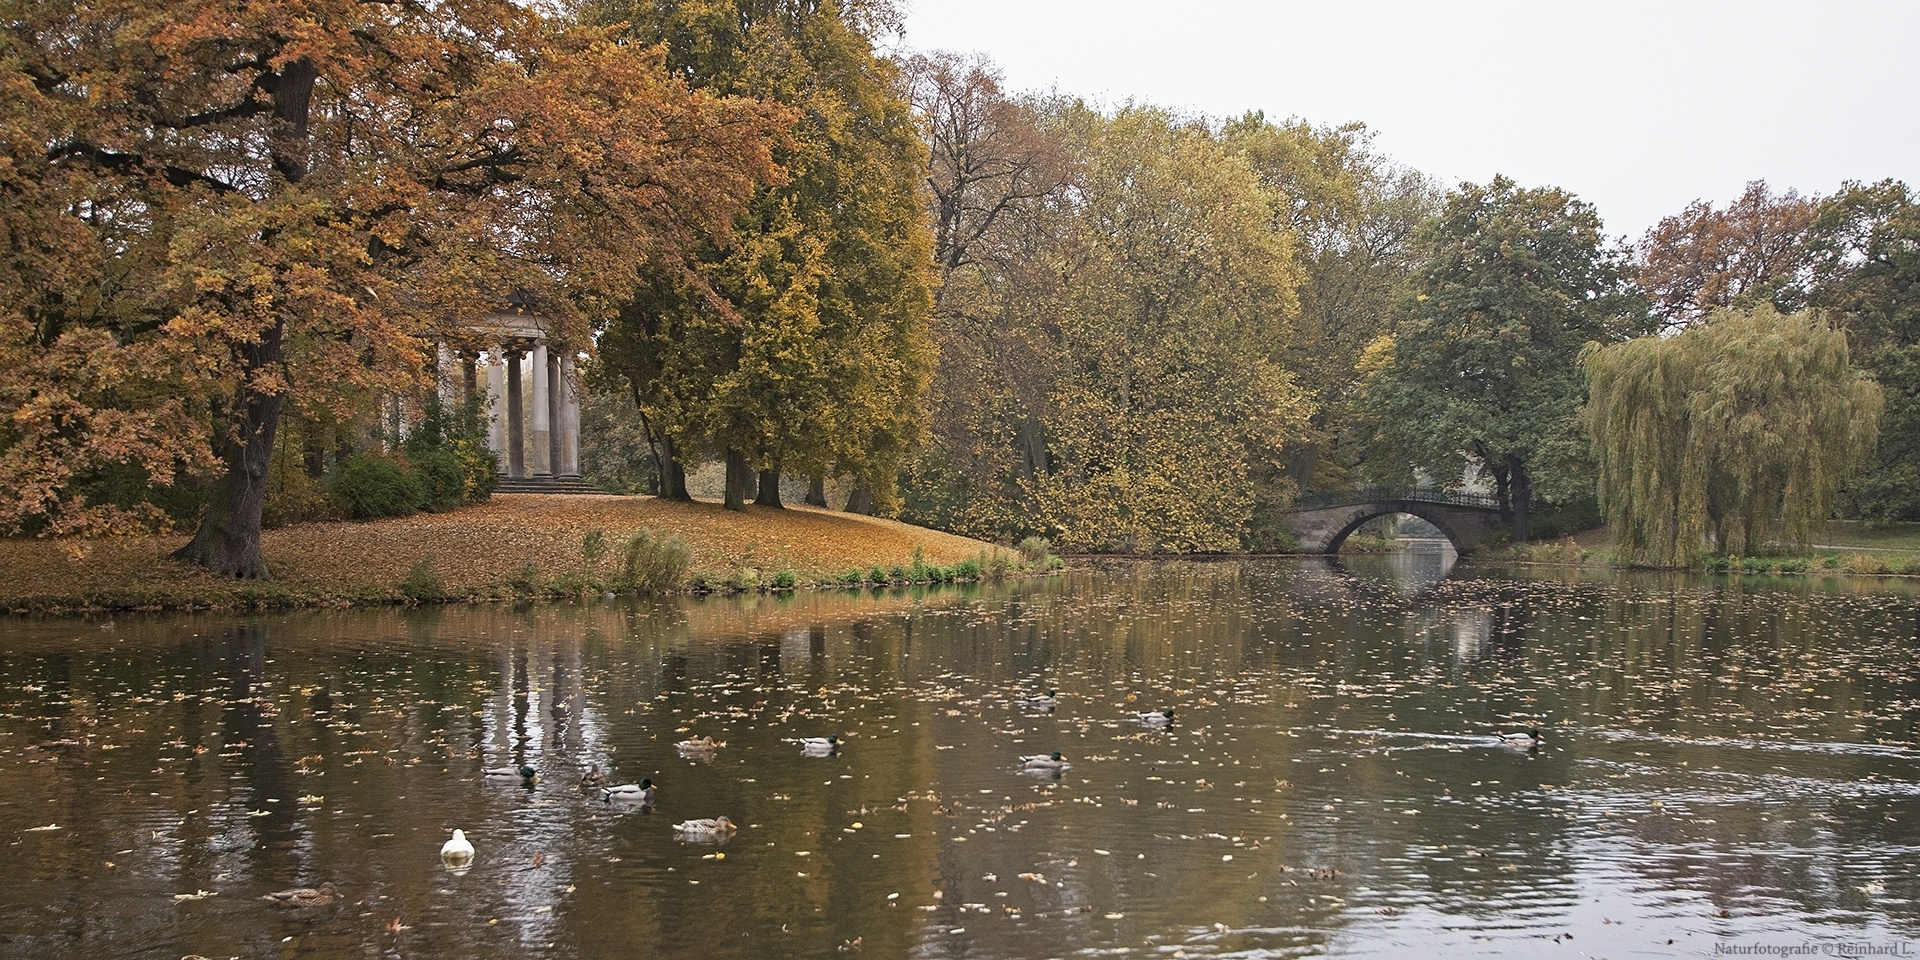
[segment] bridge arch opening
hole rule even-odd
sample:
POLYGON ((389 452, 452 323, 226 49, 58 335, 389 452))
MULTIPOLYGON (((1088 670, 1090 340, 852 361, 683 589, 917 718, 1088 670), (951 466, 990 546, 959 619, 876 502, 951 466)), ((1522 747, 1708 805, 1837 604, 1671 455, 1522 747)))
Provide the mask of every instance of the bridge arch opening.
POLYGON ((1438 552, 1447 549, 1462 553, 1462 540, 1458 532, 1443 525, 1445 518, 1422 517, 1421 512, 1407 509, 1405 504, 1397 504, 1386 508, 1356 511, 1356 515, 1339 529, 1328 541, 1327 553, 1340 554, 1351 538, 1358 536, 1397 542, 1403 550, 1438 552))

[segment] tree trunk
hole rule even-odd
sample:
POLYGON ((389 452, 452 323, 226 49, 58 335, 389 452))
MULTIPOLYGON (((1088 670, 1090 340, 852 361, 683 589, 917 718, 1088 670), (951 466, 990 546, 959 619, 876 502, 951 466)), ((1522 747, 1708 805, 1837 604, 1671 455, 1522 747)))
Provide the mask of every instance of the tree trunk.
POLYGON ((754 483, 754 474, 749 466, 743 453, 733 449, 728 449, 725 454, 725 482, 724 505, 727 510, 744 511, 748 494, 748 486, 754 483))
POLYGON ((825 478, 820 476, 815 476, 810 479, 807 493, 803 501, 806 505, 824 508, 828 506, 825 491, 825 478))
MULTIPOLYGON (((220 456, 227 470, 215 484, 207 510, 193 540, 172 555, 175 559, 198 564, 216 573, 246 579, 265 579, 270 575, 259 547, 271 454, 283 398, 281 394, 264 395, 243 386, 236 390, 233 430, 220 441, 220 456)), ((279 365, 285 324, 276 324, 262 342, 248 350, 243 384, 251 382, 258 371, 279 365)))
POLYGON ((1528 541, 1528 526, 1531 503, 1531 493, 1530 478, 1524 463, 1515 457, 1508 457, 1509 473, 1511 487, 1510 491, 1513 517, 1513 544, 1522 545, 1528 541))
POLYGON ((857 482, 849 496, 845 512, 867 515, 871 515, 873 508, 872 490, 868 483, 863 480, 857 482))
POLYGON ((326 428, 318 424, 311 424, 303 433, 303 468, 308 477, 316 480, 324 478, 326 469, 326 446, 320 431, 326 428))
POLYGON ((670 438, 663 438, 662 443, 664 447, 664 472, 662 476, 661 498, 689 503, 692 499, 686 485, 686 470, 681 458, 681 451, 670 438))
POLYGON ((780 492, 780 469, 776 467, 759 472, 758 493, 754 501, 756 505, 780 509, 784 508, 780 492))
MULTIPOLYGON (((215 425, 223 431, 216 443, 227 473, 215 484, 206 514, 193 540, 172 555, 177 559, 198 564, 216 573, 248 579, 265 579, 270 575, 259 547, 270 460, 284 393, 263 394, 252 387, 265 373, 286 380, 281 370, 286 321, 282 317, 261 333, 259 341, 237 347, 241 366, 230 422, 215 425)), ((303 58, 287 63, 272 80, 273 122, 267 146, 274 168, 289 184, 300 182, 312 166, 307 148, 311 99, 318 73, 313 61, 303 58)), ((271 234, 261 240, 272 243, 271 234)))

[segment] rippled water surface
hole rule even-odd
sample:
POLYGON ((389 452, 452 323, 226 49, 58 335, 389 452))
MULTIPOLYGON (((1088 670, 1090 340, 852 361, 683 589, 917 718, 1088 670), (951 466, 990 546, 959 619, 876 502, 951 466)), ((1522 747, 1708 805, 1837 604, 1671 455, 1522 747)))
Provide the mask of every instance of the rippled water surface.
POLYGON ((1702 956, 1753 944, 1838 944, 1920 952, 1920 603, 1899 583, 1533 577, 1418 558, 1343 567, 1308 561, 1115 566, 997 588, 702 600, 0 621, 0 839, 0 957, 883 957, 1702 956), (589 764, 660 785, 657 810, 611 806, 576 785, 589 764), (267 892, 327 881, 342 891, 339 903, 291 910, 259 899, 267 892), (676 838, 674 821, 725 815, 742 826, 724 843, 676 838), (437 852, 455 827, 479 849, 471 869, 449 871, 437 852), (1071 765, 1058 776, 1018 771, 1018 756, 1060 751, 1071 765), (483 778, 483 769, 526 762, 541 771, 536 785, 483 778), (725 742, 710 758, 681 756, 673 744, 696 734, 725 742), (1538 725, 1546 742, 1532 751, 1500 744, 1496 735, 1538 725), (843 736, 838 753, 807 756, 797 739, 843 736), (1143 727, 1136 713, 1172 707, 1170 728, 1143 727), (1015 701, 1057 688, 1051 713, 1015 701))

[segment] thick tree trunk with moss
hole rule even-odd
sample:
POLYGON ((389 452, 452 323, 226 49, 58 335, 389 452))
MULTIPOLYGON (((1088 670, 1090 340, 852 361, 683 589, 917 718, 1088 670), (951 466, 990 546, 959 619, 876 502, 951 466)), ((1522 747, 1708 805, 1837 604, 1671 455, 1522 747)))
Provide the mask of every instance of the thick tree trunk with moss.
POLYGON ((871 515, 873 510, 873 500, 871 487, 864 481, 859 481, 851 492, 844 512, 867 515, 871 515))
MULTIPOLYGON (((216 573, 246 579, 265 579, 270 575, 260 548, 264 503, 267 495, 269 466, 283 398, 280 394, 264 395, 243 386, 236 390, 232 431, 219 446, 226 473, 216 482, 207 510, 193 540, 172 555, 176 559, 197 564, 216 573)), ((268 338, 249 352, 246 380, 250 380, 257 371, 279 365, 284 325, 276 326, 268 338)))
POLYGON ((754 473, 748 464, 744 454, 736 450, 730 449, 725 452, 725 480, 724 505, 726 509, 740 511, 745 509, 746 501, 751 492, 749 488, 754 485, 754 473))
POLYGON ((1519 545, 1527 543, 1531 501, 1531 479, 1525 463, 1516 457, 1508 457, 1508 464, 1512 519, 1512 544, 1519 545))
POLYGON ((661 444, 664 449, 664 456, 656 463, 660 481, 660 498, 688 502, 692 499, 687 488, 685 467, 681 459, 681 449, 669 438, 663 438, 661 444))
POLYGON ((759 471, 757 496, 754 501, 756 505, 775 508, 784 508, 779 491, 780 477, 780 470, 776 467, 770 469, 759 471))

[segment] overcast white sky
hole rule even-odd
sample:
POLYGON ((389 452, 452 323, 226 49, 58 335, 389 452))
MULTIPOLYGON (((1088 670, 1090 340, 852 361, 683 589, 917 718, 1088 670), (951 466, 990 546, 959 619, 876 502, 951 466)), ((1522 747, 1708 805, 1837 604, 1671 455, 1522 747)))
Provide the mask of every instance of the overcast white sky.
POLYGON ((903 0, 908 13, 903 47, 983 53, 997 63, 1014 91, 1054 90, 1112 104, 1133 100, 1219 117, 1259 108, 1274 120, 1297 116, 1317 124, 1366 122, 1380 151, 1449 185, 1504 173, 1525 186, 1559 186, 1596 205, 1611 234, 1636 239, 1654 222, 1699 198, 1724 206, 1753 178, 1806 193, 1831 194, 1843 180, 1899 179, 1920 189, 1920 0, 1611 0, 1607 2, 1540 0, 1378 0, 1366 2, 1267 0, 903 0))

